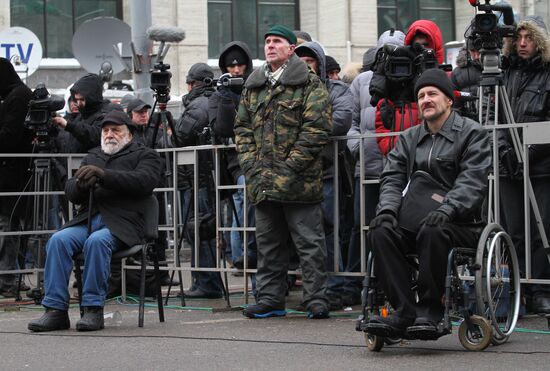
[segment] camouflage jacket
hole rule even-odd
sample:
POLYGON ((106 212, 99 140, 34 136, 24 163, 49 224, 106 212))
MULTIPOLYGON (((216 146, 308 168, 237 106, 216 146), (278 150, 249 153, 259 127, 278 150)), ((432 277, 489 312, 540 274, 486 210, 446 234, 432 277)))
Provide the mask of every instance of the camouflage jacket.
POLYGON ((311 203, 322 201, 322 180, 321 151, 328 141, 332 126, 331 111, 326 87, 319 79, 297 56, 293 55, 282 75, 274 86, 269 85, 263 68, 255 70, 246 81, 235 123, 236 143, 240 164, 245 176, 249 199, 256 204, 264 200, 284 202, 311 203))

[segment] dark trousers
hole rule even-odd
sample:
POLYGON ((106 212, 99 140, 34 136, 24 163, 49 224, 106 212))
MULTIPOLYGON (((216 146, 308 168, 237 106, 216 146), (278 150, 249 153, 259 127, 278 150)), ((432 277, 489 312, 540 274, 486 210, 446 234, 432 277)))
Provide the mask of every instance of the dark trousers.
POLYGON ((437 321, 441 319, 443 312, 442 295, 443 297, 448 254, 451 248, 459 246, 468 247, 476 246, 481 228, 471 228, 449 223, 439 227, 422 226, 419 232, 415 235, 398 228, 394 230, 389 224, 385 224, 368 232, 368 242, 374 254, 374 264, 375 274, 397 315, 403 318, 425 317, 437 321), (418 255, 419 267, 417 282, 418 303, 416 303, 414 293, 411 289, 411 266, 405 255, 412 253, 418 255))
MULTIPOLYGON (((525 272, 525 232, 524 221, 523 180, 512 180, 501 178, 500 183, 501 215, 503 226, 513 241, 520 264, 520 271, 525 272)), ((540 234, 536 225, 533 213, 531 212, 530 220, 531 244, 530 250, 531 254, 531 277, 535 279, 550 279, 550 265, 547 254, 544 248, 540 234)), ((547 237, 550 238, 550 178, 531 178, 533 188, 547 237)), ((546 296, 550 295, 550 286, 546 285, 525 285, 525 288, 534 296, 542 294, 546 296)))
POLYGON ((321 204, 298 204, 264 201, 256 205, 256 233, 258 265, 257 270, 257 302, 279 308, 284 308, 287 285, 287 273, 289 266, 289 247, 287 243, 290 235, 294 244, 299 257, 302 270, 303 294, 303 305, 307 308, 314 303, 322 303, 326 305, 326 287, 327 281, 326 264, 326 249, 322 221, 322 211, 321 204))

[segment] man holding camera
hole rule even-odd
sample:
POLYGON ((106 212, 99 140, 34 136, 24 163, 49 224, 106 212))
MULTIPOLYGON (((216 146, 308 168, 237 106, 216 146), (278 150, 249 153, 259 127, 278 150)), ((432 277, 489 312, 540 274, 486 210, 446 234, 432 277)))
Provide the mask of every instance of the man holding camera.
MULTIPOLYGON (((232 41, 224 46, 221 51, 218 64, 222 73, 216 92, 209 99, 209 120, 214 136, 214 143, 234 144, 234 122, 244 83, 253 70, 252 58, 248 45, 240 41, 232 41), (242 78, 243 84, 234 84, 230 82, 236 78, 242 78), (226 82, 222 81, 227 78, 226 82), (227 86, 223 84, 227 82, 227 86)), ((226 180, 238 185, 245 184, 244 176, 239 164, 236 150, 230 148, 222 152, 221 172, 226 172, 226 180)), ((255 227, 255 212, 254 205, 248 203, 248 210, 244 211, 244 192, 241 188, 232 195, 235 210, 232 214, 232 227, 243 227, 245 214, 248 219, 248 227, 255 227)), ((239 269, 244 269, 244 261, 243 232, 231 231, 230 236, 231 258, 234 266, 239 269)), ((247 268, 256 268, 256 243, 254 233, 248 232, 247 268)))
MULTIPOLYGON (((6 58, 0 58, 0 153, 30 153, 32 149, 32 131, 25 128, 24 123, 32 93, 30 89, 22 82, 11 63, 6 58)), ((0 192, 19 192, 23 190, 25 184, 29 177, 27 171, 29 158, 16 158, 0 157, 0 192)), ((5 232, 20 230, 18 219, 24 216, 25 208, 20 206, 13 210, 16 206, 17 197, 0 197, 0 231, 5 232)), ((0 236, 0 270, 16 270, 17 266, 18 236, 0 236)), ((15 275, 0 275, 0 295, 6 297, 15 297, 18 291, 16 286, 15 275)))
POLYGON ((439 69, 428 69, 419 77, 414 89, 423 123, 403 132, 394 150, 388 154, 388 161, 381 176, 381 191, 376 217, 369 223, 368 244, 373 250, 376 275, 395 312, 388 317, 372 316, 367 326, 367 332, 385 337, 400 337, 406 331, 410 336, 425 340, 433 340, 444 334, 440 323, 444 309, 442 302, 448 252, 454 246, 475 246, 482 228, 481 219, 481 207, 487 188, 487 177, 491 164, 491 152, 488 135, 481 125, 452 111, 453 97, 453 88, 445 72, 439 69), (424 204, 435 194, 426 187, 413 191, 415 182, 423 174, 447 188, 446 194, 437 194, 437 208, 421 212, 424 206, 418 204, 408 211, 404 202, 412 191, 415 197, 423 191, 427 197, 419 201, 424 204), (418 254, 417 301, 411 286, 411 269, 406 256, 411 253, 418 254))
MULTIPOLYGON (((506 90, 509 98, 515 121, 519 123, 527 122, 550 121, 550 39, 545 24, 539 16, 529 16, 518 23, 515 37, 506 41, 502 53, 509 58, 510 65, 504 74, 506 90)), ((499 151, 501 168, 500 189, 502 203, 502 221, 516 248, 522 269, 525 267, 525 234, 523 216, 524 216, 522 164, 518 164, 514 149, 508 131, 500 131, 499 151)), ((550 199, 548 190, 550 189, 550 144, 538 144, 529 146, 529 174, 542 219, 542 224, 545 228, 547 236, 550 236, 550 199)), ((550 264, 537 227, 532 216, 531 221, 531 279, 550 279, 550 264)), ((550 285, 529 284, 525 288, 525 293, 531 297, 531 310, 536 313, 550 314, 550 285)))
POLYGON ((96 74, 87 74, 74 83, 70 90, 72 98, 78 107, 79 113, 73 121, 68 121, 62 117, 56 117, 52 119, 53 123, 70 134, 64 152, 69 153, 84 153, 93 148, 100 145, 101 133, 101 123, 104 116, 103 107, 103 87, 102 82, 96 74))
POLYGON ((286 26, 274 25, 265 35, 265 64, 253 72, 246 81, 235 124, 236 143, 241 167, 245 175, 249 199, 256 205, 256 233, 258 253, 257 288, 257 304, 247 307, 242 313, 249 318, 260 318, 285 315, 286 278, 289 264, 289 251, 287 240, 291 236, 299 256, 302 269, 303 293, 303 304, 310 318, 327 318, 329 314, 326 293, 326 249, 322 221, 322 182, 321 151, 328 141, 332 125, 331 110, 326 87, 316 74, 294 54, 297 37, 286 26))
POLYGON ((70 325, 68 313, 69 301, 69 292, 67 287, 73 266, 73 257, 82 252, 84 256, 82 303, 84 315, 76 324, 77 331, 90 331, 99 330, 104 327, 103 316, 104 301, 108 291, 108 283, 112 252, 140 243, 143 235, 143 201, 152 194, 160 179, 161 162, 158 153, 151 149, 132 141, 132 133, 135 128, 126 114, 121 111, 112 111, 106 115, 101 124, 101 146, 90 151, 73 177, 66 182, 65 193, 70 201, 81 206, 76 217, 64 225, 61 230, 52 235, 46 247, 47 254, 44 275, 45 295, 41 304, 47 309, 42 317, 29 323, 29 330, 38 332, 68 329, 70 325), (92 206, 88 204, 91 191, 93 194, 92 206))
MULTIPOLYGON (((206 144, 210 144, 210 137, 208 111, 208 102, 215 90, 213 83, 214 74, 210 66, 205 63, 194 63, 189 70, 186 79, 187 86, 189 93, 183 97, 184 112, 175 125, 175 134, 181 146, 194 146, 206 144)), ((199 176, 199 185, 198 196, 199 208, 198 213, 200 217, 212 216, 214 208, 214 185, 212 175, 213 166, 211 152, 203 150, 199 152, 198 174, 193 174, 193 165, 178 166, 178 185, 182 193, 183 215, 188 223, 194 215, 193 204, 193 176, 199 176)), ((192 271, 193 282, 191 288, 185 292, 185 296, 191 298, 221 298, 223 286, 219 272, 200 272, 192 271)), ((216 266, 215 255, 216 241, 211 229, 212 219, 199 220, 201 229, 206 232, 194 237, 199 239, 199 268, 211 268, 216 266)), ((191 263, 194 267, 195 257, 195 249, 193 244, 191 263)), ((191 233, 194 233, 194 228, 189 228, 191 233)))

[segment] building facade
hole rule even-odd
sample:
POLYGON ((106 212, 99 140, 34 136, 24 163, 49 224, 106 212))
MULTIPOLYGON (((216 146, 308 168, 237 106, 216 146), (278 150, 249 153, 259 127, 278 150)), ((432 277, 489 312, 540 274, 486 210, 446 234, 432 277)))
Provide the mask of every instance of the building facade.
MULTIPOLYGON (((185 77, 188 69, 194 63, 202 61, 216 67, 219 50, 224 43, 236 39, 247 41, 256 59, 255 65, 259 65, 263 56, 263 34, 272 24, 281 23, 295 29, 306 31, 326 49, 342 66, 351 61, 361 62, 363 52, 375 45, 379 34, 392 26, 406 32, 407 27, 416 19, 431 19, 441 26, 445 42, 462 40, 464 32, 474 15, 474 9, 467 0, 232 0, 150 0, 152 26, 176 26, 186 30, 185 40, 171 46, 165 62, 171 64, 172 78, 172 93, 176 95, 186 94, 185 77)), ((105 0, 87 1, 65 0, 50 1, 0 0, 0 31, 12 26, 25 27, 36 33, 43 45, 43 59, 39 68, 26 82, 31 87, 42 81, 50 88, 64 88, 86 73, 73 56, 71 45, 72 36, 80 24, 89 19, 101 16, 110 16, 118 18, 131 25, 131 7, 141 2, 130 0, 105 0)), ((550 6, 548 1, 534 0, 512 0, 511 3, 517 15, 539 14, 547 23, 550 17, 550 6)), ((130 73, 122 73, 114 78, 132 78, 130 73)))

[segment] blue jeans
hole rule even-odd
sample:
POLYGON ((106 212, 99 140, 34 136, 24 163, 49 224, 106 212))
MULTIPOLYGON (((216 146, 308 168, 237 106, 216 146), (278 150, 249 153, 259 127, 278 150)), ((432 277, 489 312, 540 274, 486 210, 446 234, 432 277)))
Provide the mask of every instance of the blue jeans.
POLYGON ((109 288, 108 283, 112 253, 120 249, 122 243, 115 237, 111 233, 104 223, 100 214, 92 216, 91 233, 88 237, 87 224, 81 224, 63 229, 52 235, 46 246, 46 259, 44 277, 45 296, 42 301, 42 306, 62 310, 67 310, 69 306, 69 292, 68 288, 69 280, 73 266, 73 256, 83 252, 84 256, 83 286, 82 295, 82 306, 103 306, 109 288))
MULTIPOLYGON (((233 194, 234 203, 239 223, 238 223, 233 210, 230 210, 232 214, 232 227, 244 227, 244 190, 240 189, 233 194)), ((244 251, 243 242, 241 235, 244 232, 235 231, 231 231, 231 255, 233 261, 242 256, 244 251)), ((248 243, 248 249, 247 251, 248 257, 256 257, 256 245, 255 234, 251 232, 247 233, 248 243)), ((248 203, 247 222, 247 227, 255 227, 255 209, 253 203, 248 203)), ((242 175, 237 178, 237 185, 244 185, 245 181, 244 176, 242 175)))

